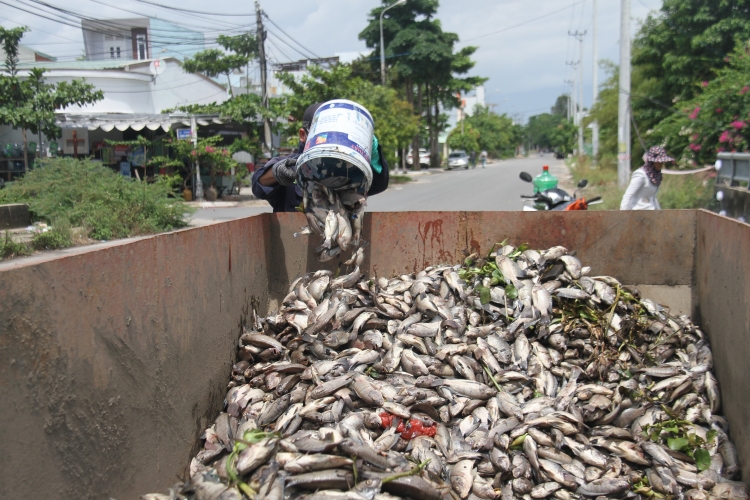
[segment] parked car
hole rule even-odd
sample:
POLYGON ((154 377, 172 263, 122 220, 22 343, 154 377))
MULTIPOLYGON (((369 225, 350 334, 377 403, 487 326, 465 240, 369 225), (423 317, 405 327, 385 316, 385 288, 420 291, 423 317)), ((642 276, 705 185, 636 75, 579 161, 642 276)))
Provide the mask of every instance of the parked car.
MULTIPOLYGON (((424 166, 429 167, 430 163, 430 154, 425 148, 419 148, 419 160, 420 166, 424 166)), ((407 157, 407 163, 412 166, 412 152, 410 151, 407 157)))
POLYGON ((465 151, 455 151, 450 153, 448 159, 448 169, 457 168, 461 168, 468 169, 469 165, 469 158, 465 151))

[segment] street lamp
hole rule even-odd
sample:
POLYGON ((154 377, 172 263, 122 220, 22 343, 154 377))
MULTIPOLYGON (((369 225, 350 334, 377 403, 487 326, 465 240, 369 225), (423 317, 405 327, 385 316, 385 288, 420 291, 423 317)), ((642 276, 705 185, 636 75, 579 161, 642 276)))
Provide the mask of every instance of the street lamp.
POLYGON ((380 41, 381 63, 381 76, 382 84, 385 85, 386 83, 385 68, 384 42, 383 31, 383 16, 385 12, 392 8, 406 3, 406 0, 399 0, 382 10, 380 16, 380 41))

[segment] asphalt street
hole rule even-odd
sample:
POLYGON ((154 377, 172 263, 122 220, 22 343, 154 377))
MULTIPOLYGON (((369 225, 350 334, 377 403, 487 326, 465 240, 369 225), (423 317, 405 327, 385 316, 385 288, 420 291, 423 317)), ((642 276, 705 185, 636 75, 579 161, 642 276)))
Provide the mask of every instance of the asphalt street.
MULTIPOLYGON (((523 159, 515 159, 492 162, 483 170, 480 165, 476 169, 424 172, 413 176, 414 181, 403 184, 392 184, 387 191, 368 200, 367 212, 386 211, 504 211, 522 210, 523 204, 520 194, 532 194, 531 185, 518 179, 520 172, 526 171, 535 176, 542 171, 543 165, 549 165, 552 173, 562 179, 566 171, 563 161, 554 159, 550 153, 541 157, 535 156, 523 159)), ((245 217, 271 211, 267 203, 263 201, 251 201, 235 207, 205 208, 198 209, 191 218, 193 225, 202 225, 245 217)))

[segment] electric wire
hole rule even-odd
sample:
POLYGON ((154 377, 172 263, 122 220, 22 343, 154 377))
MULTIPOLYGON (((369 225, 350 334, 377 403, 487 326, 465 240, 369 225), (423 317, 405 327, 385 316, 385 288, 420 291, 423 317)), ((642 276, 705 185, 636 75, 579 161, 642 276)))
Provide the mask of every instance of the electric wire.
POLYGON ((279 26, 264 12, 261 13, 267 20, 287 37, 304 50, 313 56, 313 58, 320 59, 322 58, 317 55, 309 49, 297 41, 287 33, 279 26))
POLYGON ((170 6, 147 0, 134 0, 138 2, 155 6, 160 7, 167 10, 184 12, 198 14, 202 14, 216 16, 239 17, 254 17, 257 15, 254 13, 220 13, 200 11, 181 8, 170 6))

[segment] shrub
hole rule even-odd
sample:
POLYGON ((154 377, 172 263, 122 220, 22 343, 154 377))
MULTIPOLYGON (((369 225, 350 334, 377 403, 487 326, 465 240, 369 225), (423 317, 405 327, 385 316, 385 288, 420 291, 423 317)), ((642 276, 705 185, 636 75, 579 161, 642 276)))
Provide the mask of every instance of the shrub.
POLYGON ((193 210, 175 195, 175 179, 161 176, 152 184, 126 178, 106 167, 91 161, 66 158, 56 158, 43 161, 42 166, 29 172, 26 176, 0 192, 0 203, 27 203, 34 219, 51 223, 62 219, 75 227, 83 227, 90 238, 104 240, 165 231, 186 226, 185 215, 193 210))
POLYGON ((49 250, 65 248, 73 246, 72 230, 70 224, 66 221, 60 220, 55 222, 49 230, 45 232, 40 232, 35 235, 32 240, 32 247, 37 250, 49 250))
POLYGON ((0 239, 0 260, 5 259, 9 259, 15 257, 29 255, 31 252, 30 248, 25 244, 16 242, 10 237, 10 233, 6 230, 4 238, 0 239))

